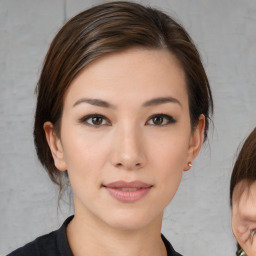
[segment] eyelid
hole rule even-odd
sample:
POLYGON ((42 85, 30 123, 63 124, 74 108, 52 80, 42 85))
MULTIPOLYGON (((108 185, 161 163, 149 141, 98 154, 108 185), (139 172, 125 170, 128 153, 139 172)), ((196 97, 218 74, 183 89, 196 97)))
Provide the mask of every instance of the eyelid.
POLYGON ((165 126, 171 124, 173 124, 177 122, 177 120, 175 119, 170 115, 162 113, 157 113, 159 114, 154 114, 150 116, 146 122, 146 124, 154 126, 165 126), (163 119, 167 119, 167 123, 165 124, 158 125, 154 124, 149 124, 147 123, 155 117, 162 117, 163 119))
MULTIPOLYGON (((91 114, 84 116, 78 120, 79 123, 93 127, 98 128, 102 126, 107 126, 111 125, 111 121, 105 116, 104 115, 95 113, 96 114, 91 114), (87 121, 93 118, 102 118, 103 122, 106 122, 98 125, 96 124, 90 123, 87 121)), ((150 116, 147 120, 145 124, 147 125, 158 126, 165 126, 167 125, 176 123, 177 121, 170 115, 162 113, 158 113, 150 116), (165 120, 163 124, 153 124, 155 123, 150 124, 149 122, 156 117, 160 117, 164 119, 165 120)))
POLYGON ((95 113, 96 114, 91 114, 84 116, 78 120, 79 123, 87 125, 93 127, 97 128, 102 126, 111 125, 111 123, 109 119, 103 115, 95 113), (107 122, 106 124, 102 124, 98 125, 90 124, 88 121, 89 119, 94 118, 96 117, 101 118, 107 122))

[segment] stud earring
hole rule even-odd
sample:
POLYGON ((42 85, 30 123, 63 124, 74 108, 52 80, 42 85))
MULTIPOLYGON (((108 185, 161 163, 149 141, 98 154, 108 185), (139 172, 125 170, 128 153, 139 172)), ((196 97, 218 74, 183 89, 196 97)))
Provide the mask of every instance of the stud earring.
POLYGON ((190 167, 194 166, 192 164, 192 162, 188 162, 188 166, 190 167))

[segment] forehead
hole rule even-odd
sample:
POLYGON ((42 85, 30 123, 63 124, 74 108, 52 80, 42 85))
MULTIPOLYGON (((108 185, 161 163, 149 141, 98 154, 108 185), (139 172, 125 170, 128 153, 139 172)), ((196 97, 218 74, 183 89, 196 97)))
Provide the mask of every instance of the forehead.
POLYGON ((145 100, 153 96, 156 97, 162 97, 167 95, 180 98, 187 98, 186 81, 184 71, 179 62, 178 59, 167 50, 163 49, 158 50, 135 48, 120 52, 108 54, 97 59, 85 67, 71 83, 66 93, 64 104, 72 103, 77 97, 83 96, 87 96, 99 98, 103 97, 106 98, 124 99, 129 98, 145 100))
POLYGON ((232 203, 238 202, 242 204, 251 203, 247 200, 249 199, 253 200, 254 205, 255 205, 256 199, 256 181, 254 180, 250 180, 244 179, 240 181, 235 185, 232 195, 232 203))

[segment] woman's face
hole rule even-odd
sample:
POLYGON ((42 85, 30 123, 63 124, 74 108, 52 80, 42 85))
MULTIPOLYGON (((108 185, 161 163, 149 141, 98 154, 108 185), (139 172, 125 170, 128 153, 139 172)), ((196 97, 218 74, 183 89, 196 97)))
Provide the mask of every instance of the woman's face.
POLYGON ((85 216, 87 220, 100 222, 119 229, 135 229, 144 227, 152 223, 161 221, 163 210, 173 198, 179 186, 183 171, 189 169, 188 162, 192 162, 198 153, 203 139, 204 117, 201 116, 197 127, 191 132, 188 98, 184 72, 176 58, 165 50, 130 49, 119 53, 113 53, 100 58, 89 65, 73 80, 65 96, 61 124, 60 138, 55 135, 49 122, 44 125, 46 134, 57 168, 62 171, 67 170, 74 195, 75 215, 85 216))

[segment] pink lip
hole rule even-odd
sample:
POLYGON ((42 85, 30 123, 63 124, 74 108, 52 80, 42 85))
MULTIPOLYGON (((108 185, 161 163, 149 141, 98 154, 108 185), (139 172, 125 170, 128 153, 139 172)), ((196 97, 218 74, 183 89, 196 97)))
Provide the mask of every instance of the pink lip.
POLYGON ((139 200, 145 196, 147 195, 147 194, 153 186, 149 184, 139 181, 128 182, 122 181, 117 181, 103 186, 110 194, 112 196, 119 201, 124 202, 134 202, 139 200))

